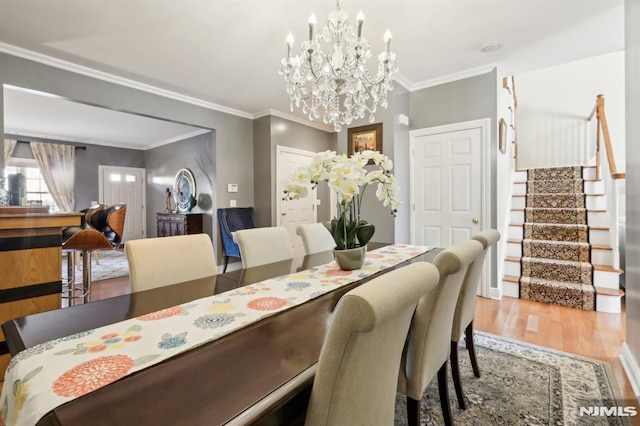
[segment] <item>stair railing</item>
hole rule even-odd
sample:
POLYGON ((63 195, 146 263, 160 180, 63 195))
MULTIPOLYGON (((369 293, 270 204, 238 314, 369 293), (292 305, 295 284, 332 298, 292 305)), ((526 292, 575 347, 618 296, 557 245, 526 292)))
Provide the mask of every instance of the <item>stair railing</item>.
POLYGON ((625 172, 618 171, 606 117, 604 96, 601 94, 596 97, 596 103, 591 113, 587 118, 587 122, 591 122, 595 116, 596 120, 595 141, 595 153, 596 179, 603 181, 606 198, 610 235, 610 244, 613 249, 613 266, 617 268, 620 260, 619 249, 618 217, 619 211, 619 191, 624 188, 625 172), (601 160, 603 146, 606 157, 606 162, 601 160))

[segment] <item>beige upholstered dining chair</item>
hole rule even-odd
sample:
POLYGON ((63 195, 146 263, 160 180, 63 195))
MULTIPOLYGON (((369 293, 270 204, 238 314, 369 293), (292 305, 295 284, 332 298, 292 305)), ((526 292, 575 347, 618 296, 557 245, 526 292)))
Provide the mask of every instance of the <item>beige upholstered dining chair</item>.
POLYGON ((301 236, 305 248, 305 252, 307 255, 331 250, 335 248, 336 246, 334 239, 328 229, 322 223, 313 223, 311 224, 306 224, 298 226, 296 230, 296 233, 301 236))
POLYGON ((265 227, 261 228, 246 229, 235 231, 233 234, 234 241, 238 244, 243 268, 248 268, 290 259, 293 259, 293 253, 290 236, 286 228, 282 227, 265 227))
POLYGON ((330 325, 322 346, 307 412, 306 425, 393 425, 394 413, 397 375, 403 347, 418 300, 433 289, 438 284, 438 271, 433 265, 425 262, 417 262, 383 275, 350 291, 341 298, 333 314, 330 325))
POLYGON ((131 240, 124 245, 129 267, 132 292, 137 292, 154 288, 166 286, 182 282, 215 276, 217 272, 215 257, 211 240, 207 234, 198 234, 131 240))
POLYGON ((409 426, 416 426, 420 424, 420 401, 426 387, 437 372, 442 411, 445 425, 451 425, 452 421, 447 386, 447 363, 450 353, 450 340, 453 318, 461 286, 469 266, 482 251, 482 244, 472 239, 458 243, 438 254, 434 260, 440 276, 438 285, 419 301, 410 329, 404 352, 398 379, 398 392, 407 395, 407 416, 409 426))
POLYGON ((473 320, 474 320, 478 286, 483 268, 487 252, 500 238, 500 233, 494 229, 489 229, 472 236, 471 239, 478 241, 483 245, 483 250, 472 263, 462 285, 454 316, 451 338, 451 351, 450 358, 453 380, 458 402, 460 408, 465 409, 466 403, 462 389, 459 370, 458 349, 459 340, 463 333, 465 334, 465 343, 468 350, 474 375, 479 378, 480 373, 476 357, 473 339, 473 320))

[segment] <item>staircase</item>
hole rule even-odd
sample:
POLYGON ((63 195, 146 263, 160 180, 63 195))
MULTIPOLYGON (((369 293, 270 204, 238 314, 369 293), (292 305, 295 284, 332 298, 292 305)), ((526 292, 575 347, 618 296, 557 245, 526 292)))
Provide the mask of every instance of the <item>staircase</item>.
POLYGON ((619 275, 622 271, 614 267, 613 248, 607 243, 610 241, 603 182, 597 179, 594 167, 560 167, 536 169, 515 173, 512 206, 503 281, 503 294, 507 296, 603 312, 620 312, 623 293, 619 288, 619 275))

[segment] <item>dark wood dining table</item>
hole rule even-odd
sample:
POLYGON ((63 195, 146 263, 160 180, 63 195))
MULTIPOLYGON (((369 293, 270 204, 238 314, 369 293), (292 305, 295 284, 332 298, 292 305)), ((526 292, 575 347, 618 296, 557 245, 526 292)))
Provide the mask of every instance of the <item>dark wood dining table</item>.
MULTIPOLYGON (((261 424, 289 424, 304 418, 309 393, 323 340, 333 311, 340 297, 353 288, 379 275, 417 261, 432 261, 440 249, 436 249, 364 279, 348 284, 305 303, 261 320, 223 337, 125 377, 111 384, 55 408, 40 420, 39 425, 182 425, 261 424)), ((131 318, 275 277, 308 269, 332 261, 332 252, 325 252, 276 263, 233 271, 207 278, 121 296, 11 320, 2 325, 11 354, 47 341, 131 318)), ((369 243, 369 250, 385 245, 369 243)))

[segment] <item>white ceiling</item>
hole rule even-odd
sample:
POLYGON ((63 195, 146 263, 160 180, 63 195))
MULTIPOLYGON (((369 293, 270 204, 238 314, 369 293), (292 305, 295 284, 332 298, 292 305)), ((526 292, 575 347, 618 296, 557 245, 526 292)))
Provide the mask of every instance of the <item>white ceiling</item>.
MULTIPOLYGON (((286 53, 285 38, 290 29, 298 41, 307 35, 307 19, 313 11, 321 24, 336 4, 331 0, 198 0, 183 1, 115 0, 107 2, 80 0, 0 0, 0 50, 34 58, 53 58, 152 86, 244 116, 255 117, 270 112, 303 116, 297 111, 291 114, 284 83, 278 72, 279 61, 286 53)), ((624 0, 368 0, 342 0, 341 7, 353 18, 361 7, 365 15, 364 34, 370 41, 374 55, 383 48, 382 34, 388 27, 393 33, 392 50, 397 53, 400 67, 399 83, 411 90, 429 86, 442 79, 498 64, 501 75, 514 74, 624 49, 624 0), (502 48, 492 53, 481 53, 479 47, 487 41, 499 42, 502 48)), ((6 128, 28 130, 34 121, 14 105, 38 101, 39 97, 27 93, 10 91, 6 112, 6 128)), ((120 140, 115 134, 102 135, 96 128, 91 140, 132 143, 131 135, 120 140)), ((146 136, 135 146, 146 147, 175 137, 146 136)), ((83 124, 71 123, 78 133, 83 124)), ((56 99, 60 109, 67 101, 56 99)))

